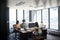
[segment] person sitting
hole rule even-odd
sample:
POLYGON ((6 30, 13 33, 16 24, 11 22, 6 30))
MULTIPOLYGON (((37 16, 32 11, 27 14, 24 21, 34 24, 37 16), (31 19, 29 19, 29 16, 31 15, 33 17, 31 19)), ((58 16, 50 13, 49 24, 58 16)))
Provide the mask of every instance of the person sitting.
POLYGON ((16 22, 15 28, 16 30, 20 30, 20 25, 18 19, 16 22))
POLYGON ((35 22, 35 27, 39 27, 38 22, 35 22))
POLYGON ((22 28, 26 29, 27 27, 27 25, 24 19, 22 21, 21 28, 22 28))
POLYGON ((44 28, 44 25, 42 21, 41 20, 40 27, 40 28, 44 28))
MULTIPOLYGON (((35 29, 33 32, 34 35, 38 35, 38 29, 35 29)), ((39 27, 38 22, 35 22, 35 27, 39 27)))

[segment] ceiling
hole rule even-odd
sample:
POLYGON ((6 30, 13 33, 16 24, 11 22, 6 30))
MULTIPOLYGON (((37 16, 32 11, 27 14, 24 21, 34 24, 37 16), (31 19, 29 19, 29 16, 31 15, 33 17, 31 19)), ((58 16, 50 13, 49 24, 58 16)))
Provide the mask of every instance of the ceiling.
POLYGON ((38 9, 47 8, 51 7, 60 6, 60 0, 8 0, 7 2, 7 6, 10 8, 23 9, 38 9))

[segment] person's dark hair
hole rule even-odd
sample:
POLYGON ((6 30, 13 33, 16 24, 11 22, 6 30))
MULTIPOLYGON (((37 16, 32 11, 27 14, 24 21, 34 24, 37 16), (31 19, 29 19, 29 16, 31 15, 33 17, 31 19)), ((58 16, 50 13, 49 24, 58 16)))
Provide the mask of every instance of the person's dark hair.
POLYGON ((24 18, 22 21, 23 22, 25 22, 24 18))
POLYGON ((38 22, 35 22, 35 26, 38 27, 39 27, 38 22))
POLYGON ((20 22, 17 20, 16 23, 17 24, 20 22))

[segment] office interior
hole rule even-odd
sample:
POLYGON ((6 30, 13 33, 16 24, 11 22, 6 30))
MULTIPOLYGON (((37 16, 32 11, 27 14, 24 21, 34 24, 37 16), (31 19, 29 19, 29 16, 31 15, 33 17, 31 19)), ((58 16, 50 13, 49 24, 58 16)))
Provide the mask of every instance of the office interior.
MULTIPOLYGON (((0 7, 0 25, 1 23, 0 28, 0 32, 1 32, 0 36, 1 38, 0 39, 3 40, 15 40, 14 36, 16 35, 13 33, 12 33, 14 29, 13 26, 13 25, 17 23, 16 22, 18 19, 20 24, 21 24, 23 19, 25 19, 27 24, 28 24, 28 28, 30 23, 33 25, 31 25, 32 27, 35 22, 39 22, 38 23, 40 27, 41 20, 45 26, 45 27, 47 30, 47 35, 46 33, 47 37, 46 35, 47 38, 43 40, 57 40, 57 39, 60 40, 60 0, 1 0, 0 3, 1 4, 0 7)), ((16 40, 21 40, 17 38, 16 40)), ((34 40, 32 39, 27 39, 30 40, 34 40)), ((44 39, 40 39, 42 40, 44 39)), ((24 40, 24 39, 23 38, 23 40, 24 40)))

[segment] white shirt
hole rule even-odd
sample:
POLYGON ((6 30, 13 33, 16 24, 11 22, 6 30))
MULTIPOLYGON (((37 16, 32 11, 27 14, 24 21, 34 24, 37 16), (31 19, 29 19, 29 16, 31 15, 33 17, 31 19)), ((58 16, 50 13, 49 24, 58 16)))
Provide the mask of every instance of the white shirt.
POLYGON ((44 27, 44 24, 42 22, 39 27, 39 28, 44 27))

